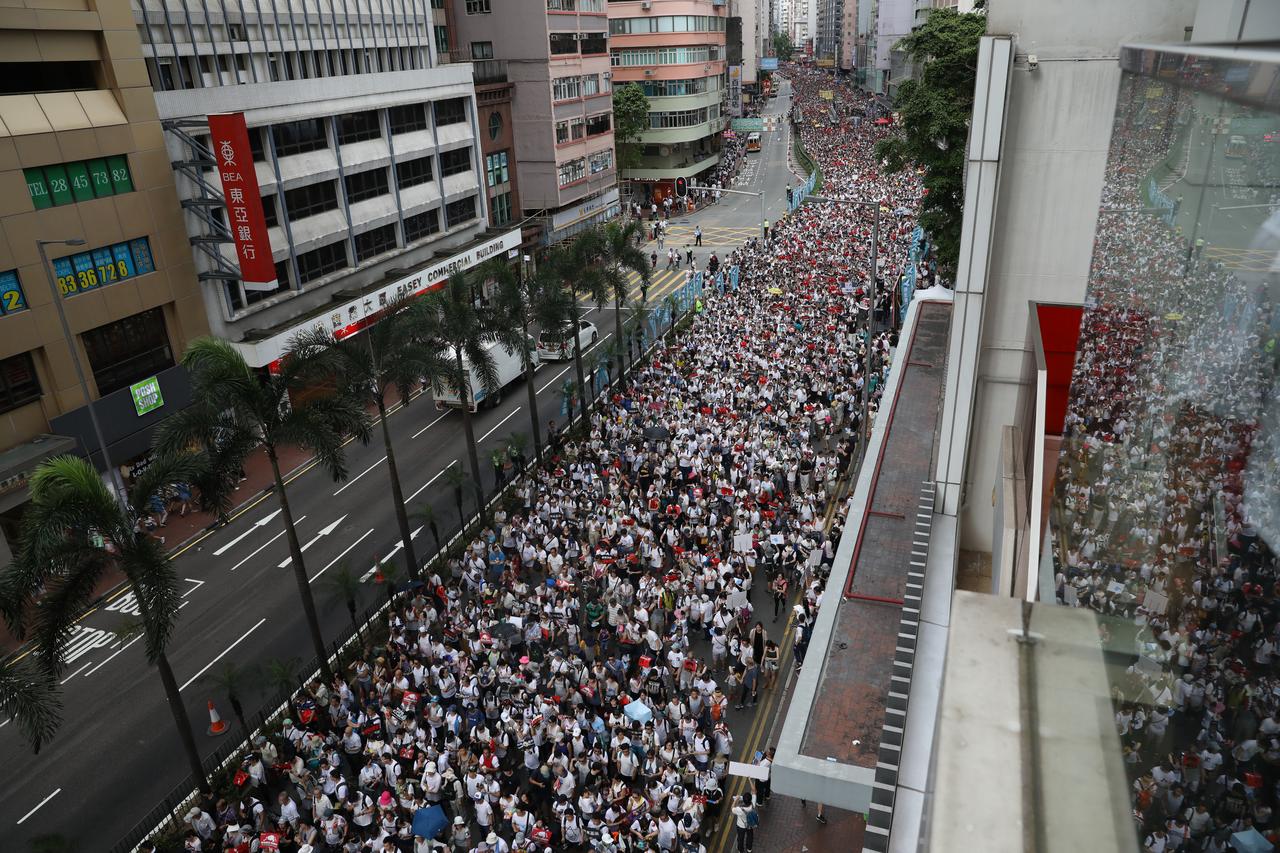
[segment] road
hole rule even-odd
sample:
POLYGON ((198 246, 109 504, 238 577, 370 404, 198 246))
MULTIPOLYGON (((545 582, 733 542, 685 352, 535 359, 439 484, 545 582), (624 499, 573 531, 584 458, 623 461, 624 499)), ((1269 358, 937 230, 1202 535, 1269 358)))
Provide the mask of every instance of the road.
MULTIPOLYGON (((89 850, 107 850, 185 778, 188 771, 160 683, 136 639, 119 641, 115 634, 135 621, 130 593, 119 590, 81 620, 70 647, 64 681, 65 719, 59 735, 35 757, 8 721, 0 721, 0 755, 8 769, 0 781, 0 850, 26 850, 33 837, 62 834, 89 850)), ((175 570, 183 585, 181 619, 168 653, 201 749, 210 754, 221 742, 203 734, 208 718, 206 702, 218 698, 206 675, 222 664, 313 657, 288 561, 289 556, 274 497, 267 494, 240 508, 229 525, 200 537, 175 555, 175 570)), ((287 487, 326 636, 334 639, 350 622, 343 605, 325 600, 324 576, 345 563, 363 574, 396 549, 399 537, 389 495, 382 441, 365 446, 355 441, 347 445, 349 480, 336 484, 317 467, 305 466, 294 474, 287 487)), ((457 460, 466 466, 466 448, 459 414, 437 411, 428 398, 398 409, 389 420, 407 504, 432 504, 446 540, 458 527, 451 493, 438 485, 441 473, 457 460)), ((697 253, 700 267, 714 250, 722 257, 759 228, 759 198, 727 194, 720 203, 672 222, 671 243, 693 242, 692 228, 702 226, 705 246, 697 253)), ((737 189, 766 193, 766 215, 772 222, 784 211, 789 139, 784 120, 768 135, 758 164, 737 189)), ((521 380, 505 390, 501 405, 477 414, 474 425, 482 461, 513 432, 531 433, 526 390, 521 380)), ((536 374, 539 422, 562 422, 560 387, 574 374, 572 362, 544 364, 536 374)), ((653 275, 648 298, 655 303, 684 283, 684 270, 666 271, 662 262, 653 275)), ((613 335, 612 307, 594 308, 586 314, 599 328, 599 347, 613 335)), ((421 529, 414 540, 420 560, 432 552, 430 532, 421 529)), ((767 112, 786 116, 789 100, 786 87, 767 112)), ((732 727, 746 738, 752 716, 733 714, 732 727)), ((364 609, 383 593, 369 582, 359 604, 364 609)), ((252 713, 266 697, 251 691, 243 703, 252 713)), ((231 710, 219 701, 224 717, 231 710)))

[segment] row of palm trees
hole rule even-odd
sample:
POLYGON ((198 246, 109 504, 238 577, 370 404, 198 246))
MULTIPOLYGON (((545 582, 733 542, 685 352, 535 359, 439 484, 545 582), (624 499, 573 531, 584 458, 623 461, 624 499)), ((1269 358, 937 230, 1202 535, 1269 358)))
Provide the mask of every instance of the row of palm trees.
MULTIPOLYGON (((388 417, 387 399, 394 392, 404 406, 420 391, 471 387, 468 369, 492 395, 498 376, 490 347, 496 343, 519 355, 524 369, 537 460, 542 461, 543 444, 536 399, 534 329, 570 334, 579 389, 584 387, 583 353, 576 327, 585 305, 613 303, 617 341, 627 340, 622 317, 633 271, 647 294, 649 267, 637 244, 638 223, 614 222, 579 234, 569 245, 551 250, 531 276, 518 276, 499 260, 453 277, 423 298, 392 300, 378 322, 356 336, 338 340, 325 330, 296 336, 275 371, 265 375, 249 366, 234 346, 210 337, 193 341, 182 359, 192 382, 194 404, 166 419, 156 430, 154 463, 135 480, 128 496, 113 495, 91 464, 76 456, 55 457, 40 465, 30 480, 30 500, 13 563, 0 572, 0 613, 18 638, 30 640, 31 654, 0 672, 0 709, 12 719, 36 752, 54 736, 62 720, 57 681, 65 667, 63 653, 77 619, 90 604, 103 577, 112 569, 123 573, 137 599, 147 658, 157 669, 194 778, 205 788, 207 783, 191 726, 166 650, 176 626, 180 598, 175 569, 162 545, 137 524, 151 501, 177 482, 195 483, 206 506, 225 520, 246 459, 260 448, 270 464, 302 609, 323 677, 329 682, 332 674, 281 465, 281 452, 289 447, 305 449, 337 482, 348 477, 345 447, 353 438, 368 443, 376 426, 381 433, 405 566, 410 578, 419 573, 388 417), (492 298, 474 298, 487 284, 492 298)), ((482 483, 472 412, 464 403, 461 413, 473 488, 482 483)), ((465 475, 454 466, 444 480, 455 489, 461 522, 465 475)), ((626 346, 613 348, 617 377, 624 375, 626 346)), ((430 509, 424 514, 439 549, 439 531, 430 509)), ((632 313, 633 323, 642 324, 643 305, 632 313)), ((587 395, 579 393, 580 411, 587 416, 587 395)))

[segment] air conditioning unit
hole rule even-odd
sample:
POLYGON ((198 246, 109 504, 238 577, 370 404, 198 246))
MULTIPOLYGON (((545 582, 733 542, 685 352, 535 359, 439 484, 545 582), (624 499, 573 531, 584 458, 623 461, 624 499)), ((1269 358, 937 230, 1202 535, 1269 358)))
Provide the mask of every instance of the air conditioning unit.
POLYGON ((655 73, 654 69, 645 69, 644 73, 646 77, 647 76, 651 76, 655 73))
POLYGON ((670 156, 671 150, 669 146, 662 145, 664 146, 659 146, 659 150, 660 156, 665 157, 670 156))
POLYGON ((652 5, 648 0, 644 0, 641 4, 641 8, 646 11, 650 10, 652 5))
POLYGON ((587 33, 577 32, 573 34, 573 40, 578 41, 585 40, 587 37, 587 33))

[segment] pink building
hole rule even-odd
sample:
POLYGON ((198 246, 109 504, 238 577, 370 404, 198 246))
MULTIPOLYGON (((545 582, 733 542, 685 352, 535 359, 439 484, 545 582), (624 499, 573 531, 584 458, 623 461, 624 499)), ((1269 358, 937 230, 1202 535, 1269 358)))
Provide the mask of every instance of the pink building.
POLYGON ((714 167, 719 161, 720 135, 727 121, 722 110, 727 91, 726 34, 728 4, 723 0, 614 0, 608 3, 610 54, 615 87, 634 81, 643 88, 650 104, 650 128, 642 136, 642 165, 623 174, 624 181, 631 181, 634 196, 644 193, 634 182, 646 182, 648 190, 665 196, 676 177, 694 178, 714 167))

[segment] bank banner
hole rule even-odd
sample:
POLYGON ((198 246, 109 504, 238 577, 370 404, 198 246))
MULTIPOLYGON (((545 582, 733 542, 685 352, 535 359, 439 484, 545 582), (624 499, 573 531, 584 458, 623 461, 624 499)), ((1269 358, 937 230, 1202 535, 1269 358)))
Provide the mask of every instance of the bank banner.
POLYGON ((228 223, 235 244, 242 280, 248 290, 270 290, 275 288, 276 273, 245 120, 243 113, 208 116, 212 148, 224 192, 228 223))

